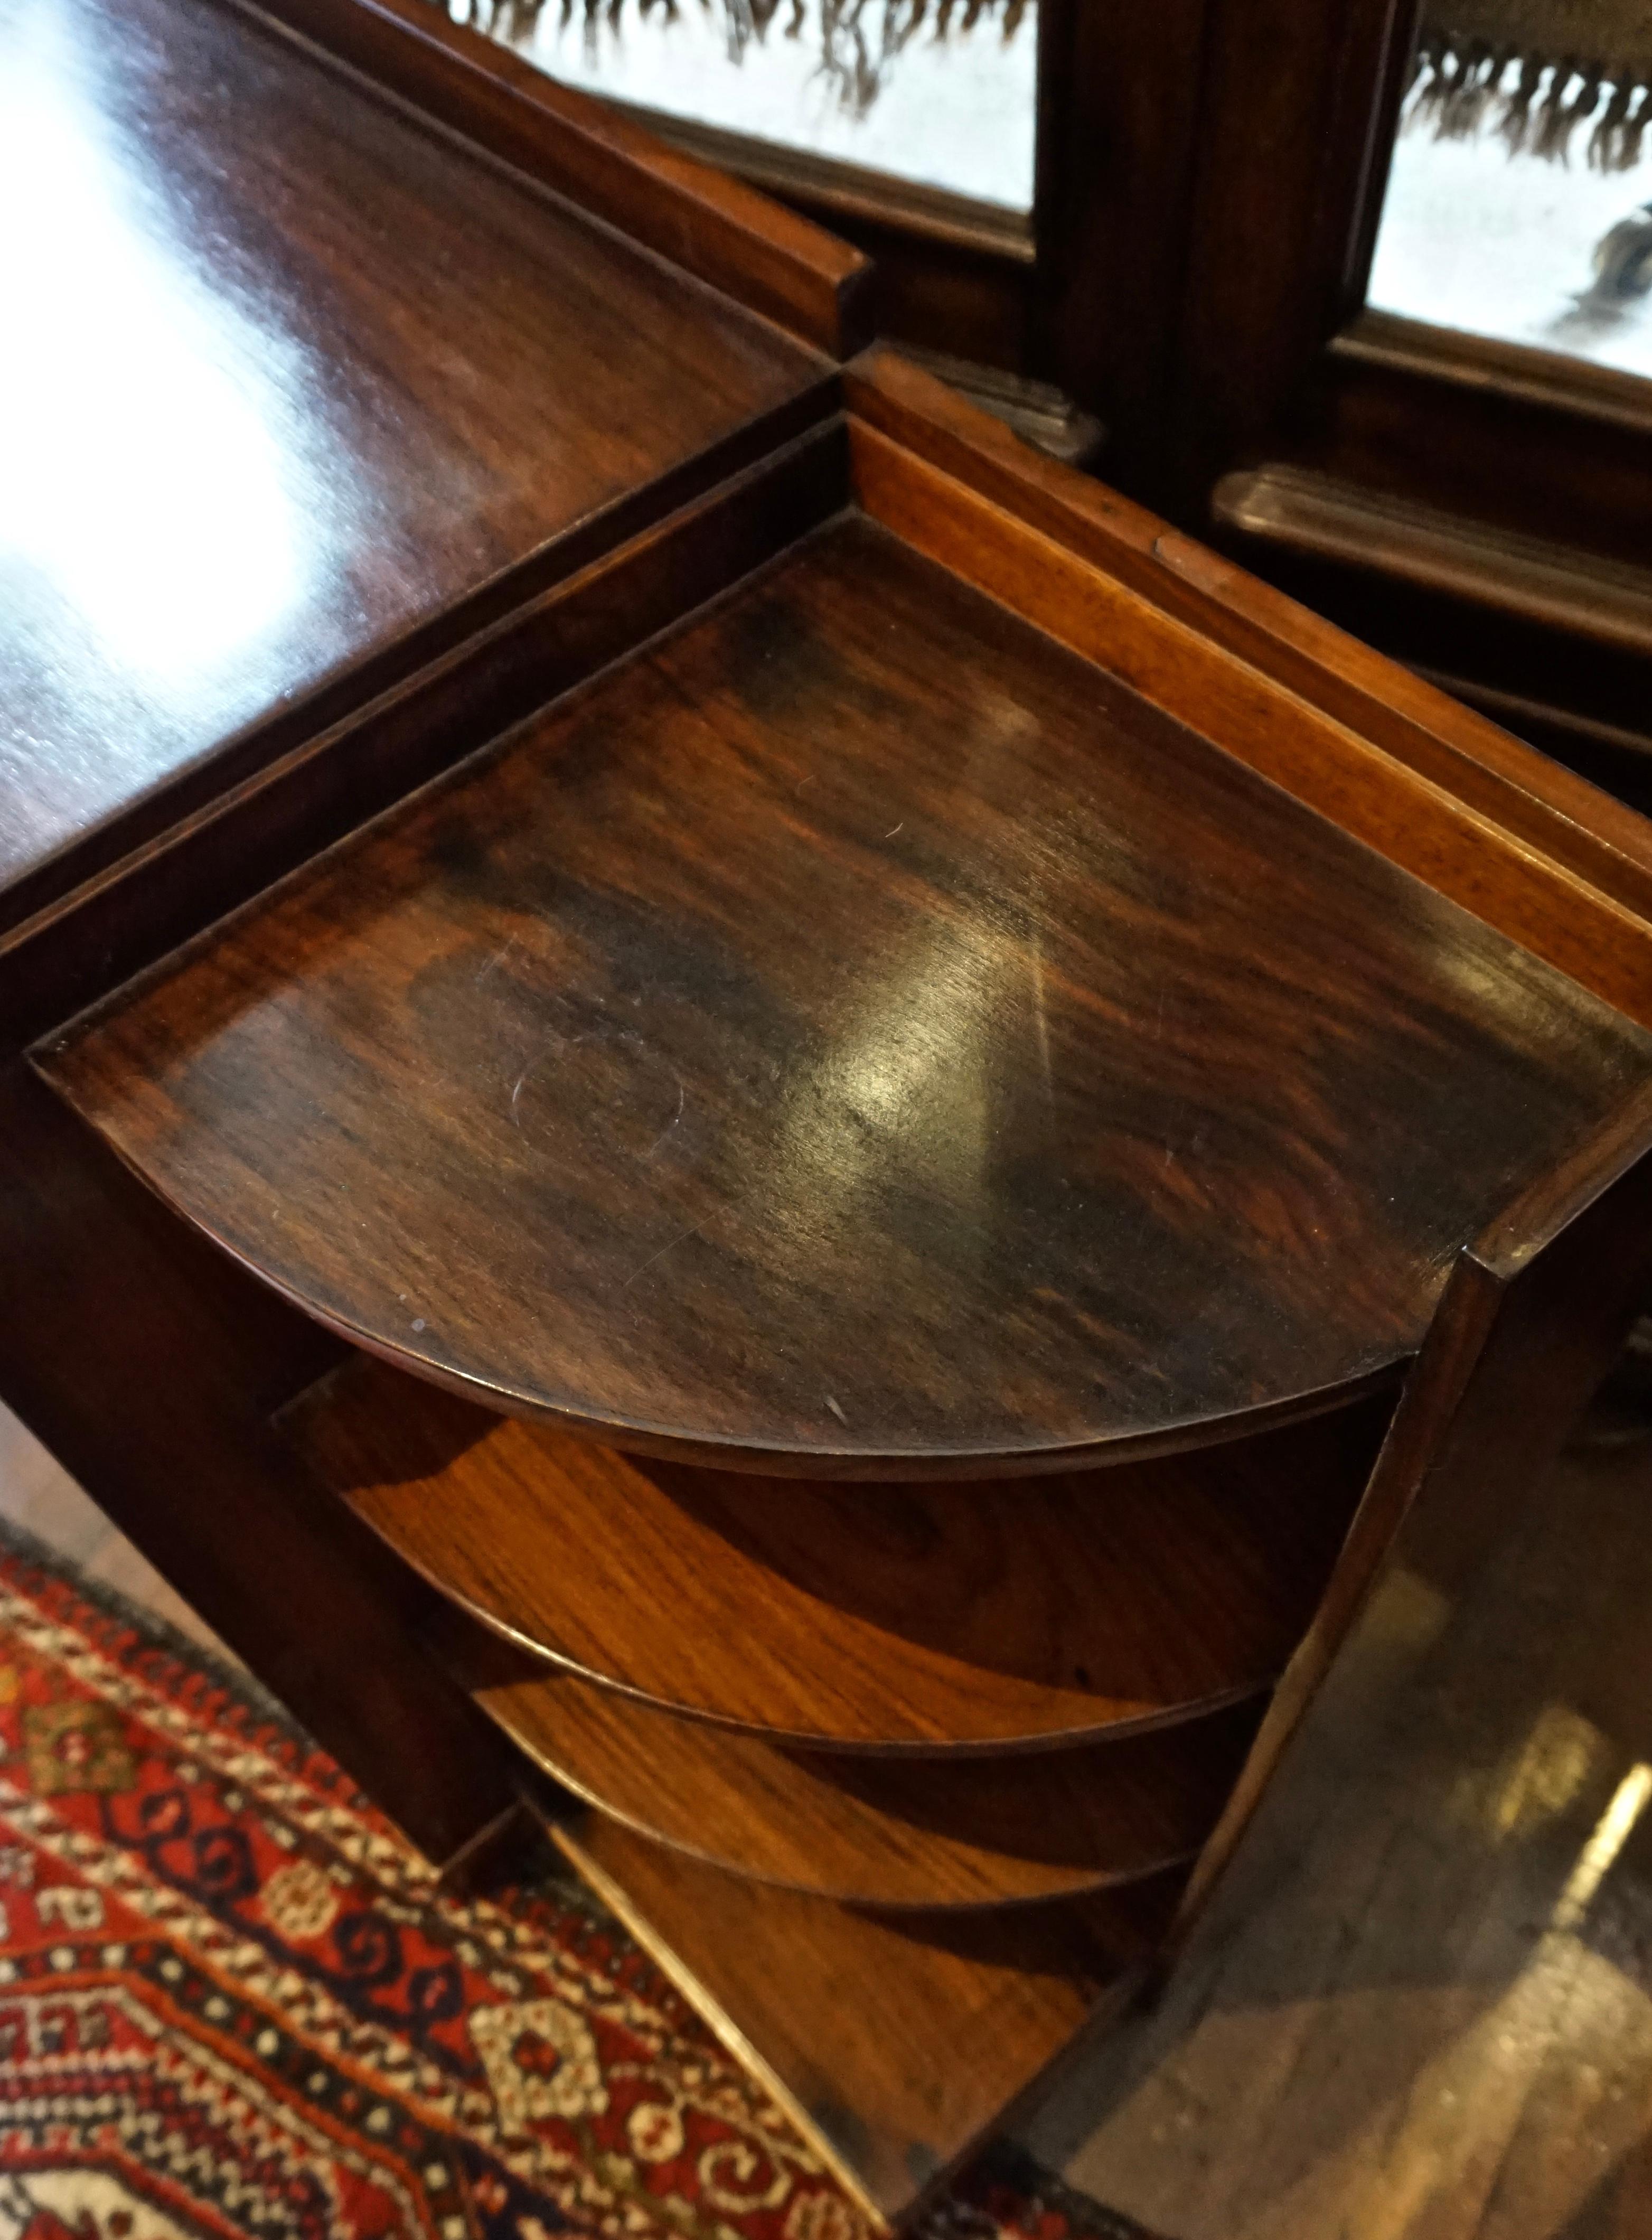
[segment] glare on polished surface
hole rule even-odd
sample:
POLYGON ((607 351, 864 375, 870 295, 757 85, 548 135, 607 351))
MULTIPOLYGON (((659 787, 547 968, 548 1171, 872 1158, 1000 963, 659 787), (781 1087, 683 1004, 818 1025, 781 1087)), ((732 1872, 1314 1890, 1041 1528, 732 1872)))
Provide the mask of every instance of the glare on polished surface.
POLYGON ((169 227, 166 210, 117 159, 83 77, 67 17, 37 0, 16 18, 0 90, 0 196, 12 219, 0 232, 0 292, 33 312, 30 347, 0 351, 0 550, 36 570, 108 663, 128 670, 138 690, 191 683, 248 654, 293 607, 306 567, 272 420, 284 407, 278 378, 280 345, 221 298, 207 294, 169 227))
POLYGON ((0 885, 235 732, 339 653, 337 630, 316 629, 317 595, 332 590, 339 560, 330 505, 314 502, 322 468, 303 353, 254 296, 225 283, 235 251, 210 197, 168 177, 153 145, 183 117, 187 137, 200 117, 151 39, 127 56, 108 41, 110 18, 95 7, 16 0, 0 11, 0 289, 10 329, 0 376, 0 885))

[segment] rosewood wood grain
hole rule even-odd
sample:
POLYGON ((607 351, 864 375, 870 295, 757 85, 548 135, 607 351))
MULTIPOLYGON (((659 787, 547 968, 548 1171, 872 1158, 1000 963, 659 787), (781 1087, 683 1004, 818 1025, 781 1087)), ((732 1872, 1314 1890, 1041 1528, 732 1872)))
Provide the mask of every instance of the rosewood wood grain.
MULTIPOLYGON (((1227 657, 1201 632, 1173 619, 1032 527, 1011 519, 970 489, 856 423, 855 450, 856 491, 870 514, 956 575, 998 598, 1078 652, 1111 666, 1136 690, 1434 887, 1642 1023, 1652 1023, 1652 924, 1492 819, 1479 814, 1349 729, 1288 697, 1270 677, 1227 657)), ((1198 547, 1182 556, 1196 574, 1202 563, 1198 547)))
POLYGON ((1459 1258, 1396 1411, 1322 1606, 1270 1707, 1249 1765, 1193 1877, 1182 1920, 1185 1929, 1231 1859, 1269 1783, 1281 1766, 1342 1645, 1380 1583, 1402 1526, 1407 1560, 1420 1559, 1435 1583, 1459 1589, 1496 1548, 1509 1489, 1530 1487, 1551 1465, 1619 1352, 1652 1283, 1652 1087, 1643 1085, 1594 1133, 1503 1209, 1459 1258))
MULTIPOLYGON (((24 1045, 429 779, 740 577, 841 508, 846 483, 846 431, 836 422, 804 434, 511 611, 355 715, 331 725, 236 783, 222 761, 210 777, 214 797, 191 816, 0 937, 0 1049, 24 1045)), ((589 540, 583 530, 568 540, 570 563, 589 540)))
POLYGON ((167 1579, 436 1865, 450 1860, 510 1802, 512 1755, 419 1641, 433 1596, 311 1480, 269 1428, 269 1410, 313 1379, 335 1349, 330 1340, 172 1218, 16 1059, 0 1074, 0 1396, 167 1579))
POLYGON ((488 1642, 475 1670, 458 1670, 476 1703, 551 1778, 629 1827, 716 1866, 844 1903, 897 1909, 967 1909, 1050 1901, 1139 1879, 1194 1858, 1216 1823, 1254 1737, 1262 1707, 1259 1702, 1134 1738, 1016 1757, 869 1757, 796 1751, 651 1709, 488 1642))
POLYGON ((538 1423, 500 1417, 377 1362, 358 1357, 294 1402, 281 1423, 315 1473, 424 1577, 510 1641, 661 1709, 817 1749, 983 1751, 1048 1745, 1143 1730, 1270 1686, 1308 1626, 1382 1433, 1385 1401, 1222 1448, 1057 1478, 933 1489, 782 1481, 624 1456, 538 1423))
POLYGON ((1645 820, 1278 590, 1101 484, 1067 475, 1008 440, 996 423, 892 350, 866 352, 849 370, 847 387, 854 416, 1088 562, 1409 769, 1642 917, 1652 917, 1652 830, 1645 820))
POLYGON ((1320 559, 1365 568, 1409 584, 1493 609, 1518 623, 1562 630, 1604 646, 1642 657, 1652 655, 1652 571, 1489 524, 1474 523, 1439 507, 1369 490, 1316 470, 1274 463, 1225 477, 1212 494, 1212 514, 1221 527, 1240 537, 1320 559))
MULTIPOLYGON (((870 523, 849 517, 224 928, 41 1052, 47 1074, 175 1206, 312 1314, 404 1365, 623 1444, 843 1477, 998 1476, 1234 1434, 1363 1388, 1418 1344, 1451 1255, 1559 1149, 1586 1133, 1652 1063, 1652 1041, 1600 1001, 870 523)), ((1211 718, 1323 744, 1253 673, 1233 665, 1211 718)), ((1092 570, 1074 593, 1115 615, 1107 657, 1131 668, 1149 633, 1092 570)), ((1189 673, 1216 657, 1181 630, 1175 656, 1189 673)))
POLYGON ((848 354, 867 337, 863 310, 871 268, 861 252, 717 168, 665 143, 614 108, 556 83, 503 44, 447 17, 426 0, 263 0, 259 10, 355 65, 376 88, 390 90, 539 183, 607 220, 626 236, 834 356, 848 354))
MULTIPOLYGON (((10 10, 0 35, 5 147, 34 212, 7 267, 8 330, 0 450, 10 497, 0 598, 0 666, 9 680, 0 758, 0 922, 12 923, 491 617, 602 549, 594 518, 656 485, 656 513, 823 412, 831 390, 828 363, 754 314, 369 91, 335 64, 216 0, 68 0, 63 8, 10 10)), ((635 511, 610 521, 608 542, 642 525, 635 511)))
POLYGON ((1175 1901, 1179 1875, 1082 1899, 974 1916, 889 1916, 857 1911, 704 1867, 595 1815, 552 1832, 566 1857, 633 1930, 736 2055, 754 2069, 875 2219, 889 2226, 910 2217, 1000 2119, 1122 2006, 1175 1901))

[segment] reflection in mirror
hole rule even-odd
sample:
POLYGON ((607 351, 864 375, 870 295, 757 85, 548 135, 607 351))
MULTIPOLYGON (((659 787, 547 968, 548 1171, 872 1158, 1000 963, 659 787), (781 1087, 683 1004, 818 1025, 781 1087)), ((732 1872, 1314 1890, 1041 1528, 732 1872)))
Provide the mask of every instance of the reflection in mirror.
POLYGON ((562 83, 659 115, 716 129, 1024 213, 1032 206, 1036 0, 445 0, 450 14, 508 43, 562 83))
POLYGON ((1652 12, 1642 0, 1427 0, 1389 180, 1369 296, 1374 308, 1474 333, 1594 359, 1631 372, 1652 376, 1652 12))

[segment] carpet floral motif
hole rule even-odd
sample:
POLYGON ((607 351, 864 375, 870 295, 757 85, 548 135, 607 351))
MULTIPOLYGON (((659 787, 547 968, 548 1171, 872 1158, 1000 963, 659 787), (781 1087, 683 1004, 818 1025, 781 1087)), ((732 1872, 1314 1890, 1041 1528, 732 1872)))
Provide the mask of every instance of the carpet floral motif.
MULTIPOLYGON (((611 1919, 557 1887, 460 1904, 330 1761, 219 1677, 88 1600, 56 1572, 0 1547, 0 2240, 546 2240, 563 2231, 633 2240, 864 2240, 865 2223, 801 2140, 611 1919)), ((1116 2230, 989 2169, 935 2211, 926 2240, 1059 2240, 1116 2230)))

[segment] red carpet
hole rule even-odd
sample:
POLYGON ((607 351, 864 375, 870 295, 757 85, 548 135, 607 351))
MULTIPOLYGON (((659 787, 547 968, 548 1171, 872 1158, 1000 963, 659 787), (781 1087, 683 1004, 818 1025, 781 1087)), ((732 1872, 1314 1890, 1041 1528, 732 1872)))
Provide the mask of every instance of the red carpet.
MULTIPOLYGON (((230 1684, 43 1566, 0 1545, 0 2240, 170 2240, 236 2234, 255 2240, 543 2240, 560 2231, 678 2240, 861 2240, 863 2222, 795 2135, 614 1923, 558 1885, 498 1903, 457 1904, 330 1762, 230 1684)), ((989 2158, 929 2220, 931 2236, 1128 2238, 1131 2229, 1003 2155, 989 2158)))

